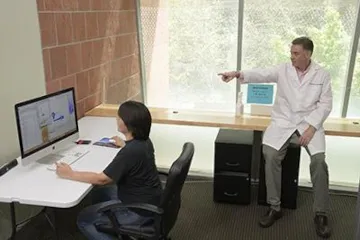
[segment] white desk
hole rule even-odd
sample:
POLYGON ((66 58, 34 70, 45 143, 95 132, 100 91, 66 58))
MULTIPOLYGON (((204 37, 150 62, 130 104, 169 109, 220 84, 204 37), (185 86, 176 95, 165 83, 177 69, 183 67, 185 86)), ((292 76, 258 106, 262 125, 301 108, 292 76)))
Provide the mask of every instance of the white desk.
MULTIPOLYGON (((78 204, 88 193, 92 188, 91 184, 82 183, 59 178, 54 171, 47 170, 45 165, 34 163, 27 166, 22 166, 20 161, 18 165, 0 178, 0 202, 11 203, 13 209, 13 203, 16 202, 23 204, 60 208, 69 208, 78 204)), ((79 120, 79 131, 81 139, 90 139, 93 143, 103 137, 110 137, 118 133, 115 118, 97 117, 86 117, 79 120)), ((92 145, 88 145, 90 152, 73 164, 72 168, 76 170, 100 172, 104 170, 108 164, 112 161, 119 149, 115 149, 92 145)))

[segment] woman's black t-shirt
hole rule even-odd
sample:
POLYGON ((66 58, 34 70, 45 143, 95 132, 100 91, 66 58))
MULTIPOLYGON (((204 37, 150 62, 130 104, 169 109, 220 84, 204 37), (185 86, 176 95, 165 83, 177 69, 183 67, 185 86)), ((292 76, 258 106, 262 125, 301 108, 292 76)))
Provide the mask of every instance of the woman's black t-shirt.
MULTIPOLYGON (((116 183, 118 188, 118 196, 121 201, 126 204, 135 203, 146 203, 159 206, 162 192, 162 188, 157 169, 155 164, 154 149, 153 145, 150 139, 145 141, 133 139, 134 140, 127 141, 125 146, 120 150, 113 160, 103 172, 116 183)), ((149 215, 142 211, 135 211, 142 215, 149 215)))

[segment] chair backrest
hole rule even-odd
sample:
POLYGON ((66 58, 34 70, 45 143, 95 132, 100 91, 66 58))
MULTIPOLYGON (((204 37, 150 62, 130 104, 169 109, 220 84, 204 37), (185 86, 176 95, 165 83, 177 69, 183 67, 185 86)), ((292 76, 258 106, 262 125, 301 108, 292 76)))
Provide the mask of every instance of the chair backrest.
POLYGON ((164 189, 160 206, 164 211, 164 213, 162 217, 160 226, 161 230, 160 230, 166 237, 170 231, 173 227, 177 219, 178 213, 180 209, 181 203, 181 193, 185 180, 186 180, 195 150, 194 148, 194 144, 190 142, 186 142, 183 146, 182 152, 175 162, 172 165, 169 171, 165 187, 164 189))

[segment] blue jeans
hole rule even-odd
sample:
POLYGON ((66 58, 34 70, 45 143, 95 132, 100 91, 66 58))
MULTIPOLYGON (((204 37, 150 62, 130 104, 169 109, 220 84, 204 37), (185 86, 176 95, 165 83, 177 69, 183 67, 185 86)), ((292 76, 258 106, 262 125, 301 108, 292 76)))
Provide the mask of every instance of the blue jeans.
MULTIPOLYGON (((83 234, 87 239, 92 240, 110 240, 117 239, 113 236, 100 232, 98 232, 94 224, 99 223, 111 224, 109 218, 105 215, 97 212, 97 210, 105 206, 122 202, 118 199, 117 188, 115 185, 109 185, 107 186, 95 187, 92 192, 93 204, 81 211, 78 217, 77 222, 78 227, 83 234)), ((124 225, 131 224, 141 225, 150 219, 141 216, 127 209, 119 209, 113 211, 120 225, 124 225)))

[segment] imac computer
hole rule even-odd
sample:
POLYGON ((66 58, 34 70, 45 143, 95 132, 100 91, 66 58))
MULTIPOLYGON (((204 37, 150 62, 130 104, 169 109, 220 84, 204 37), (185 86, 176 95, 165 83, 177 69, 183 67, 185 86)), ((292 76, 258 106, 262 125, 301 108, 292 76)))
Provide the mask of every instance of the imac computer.
POLYGON ((70 164, 74 162, 83 156, 89 151, 86 148, 79 146, 74 143, 79 137, 74 88, 70 88, 47 95, 22 102, 15 105, 16 120, 21 154, 21 161, 22 165, 27 165, 31 163, 36 162, 43 164, 47 164, 51 170, 55 170, 55 162, 61 161, 70 164))

